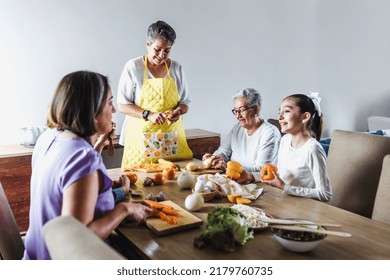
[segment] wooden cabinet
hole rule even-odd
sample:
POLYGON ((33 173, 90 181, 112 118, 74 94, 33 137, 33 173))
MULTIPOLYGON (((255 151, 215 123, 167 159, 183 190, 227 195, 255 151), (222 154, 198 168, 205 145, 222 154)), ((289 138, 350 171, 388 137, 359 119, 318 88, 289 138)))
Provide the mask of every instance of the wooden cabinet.
POLYGON ((32 148, 27 148, 17 145, 0 146, 0 182, 1 182, 18 226, 19 230, 23 231, 27 230, 29 222, 28 215, 29 217, 30 193, 31 160, 32 148))
MULTIPOLYGON (((7 145, 5 146, 0 146, 0 182, 1 182, 20 231, 22 232, 28 230, 29 221, 30 193, 31 159, 33 148, 29 148, 18 145, 7 145)), ((186 132, 188 144, 190 148, 193 152, 194 158, 201 159, 202 155, 207 152, 212 153, 220 146, 220 135, 215 133, 199 129, 188 129, 186 132)), ((103 152, 103 158, 108 168, 115 168, 120 167, 121 154, 123 153, 123 147, 116 142, 115 144, 116 150, 116 156, 112 159, 105 157, 105 152, 103 152)))
POLYGON ((202 159, 202 156, 206 153, 212 153, 217 150, 220 145, 221 140, 220 139, 220 134, 215 133, 199 129, 190 129, 186 130, 187 142, 189 146, 193 153, 193 157, 198 159, 202 159))

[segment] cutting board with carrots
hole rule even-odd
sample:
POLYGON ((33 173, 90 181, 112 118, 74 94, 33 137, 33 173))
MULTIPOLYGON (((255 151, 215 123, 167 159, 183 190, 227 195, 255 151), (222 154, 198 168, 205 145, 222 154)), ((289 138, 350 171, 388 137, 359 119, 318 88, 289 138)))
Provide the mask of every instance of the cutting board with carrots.
MULTIPOLYGON (((169 166, 162 164, 156 163, 152 163, 154 164, 140 164, 132 166, 129 170, 134 171, 138 171, 148 173, 163 172, 163 170, 169 166)), ((180 169, 176 166, 174 166, 175 170, 179 170, 180 169)))
POLYGON ((188 171, 195 175, 212 174, 220 173, 220 174, 224 173, 224 171, 219 169, 201 169, 201 168, 196 170, 190 171, 191 170, 186 170, 186 168, 185 167, 181 167, 181 171, 188 171))
POLYGON ((162 203, 168 205, 172 207, 181 214, 177 219, 177 224, 169 224, 158 217, 150 217, 146 220, 146 224, 155 234, 159 236, 181 231, 192 228, 201 226, 204 222, 202 220, 186 210, 179 206, 175 203, 169 200, 161 202, 162 203))

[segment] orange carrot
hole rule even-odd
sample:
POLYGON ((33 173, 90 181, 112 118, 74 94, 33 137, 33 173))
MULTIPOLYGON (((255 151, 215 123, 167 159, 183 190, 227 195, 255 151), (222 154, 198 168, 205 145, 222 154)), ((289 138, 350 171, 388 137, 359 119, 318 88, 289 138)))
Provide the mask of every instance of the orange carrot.
POLYGON ((150 207, 158 209, 167 208, 173 210, 175 209, 172 206, 166 205, 165 204, 150 200, 144 200, 146 204, 148 204, 150 207))
POLYGON ((176 210, 165 207, 161 209, 161 211, 168 215, 170 215, 178 217, 180 216, 180 213, 177 211, 176 210))

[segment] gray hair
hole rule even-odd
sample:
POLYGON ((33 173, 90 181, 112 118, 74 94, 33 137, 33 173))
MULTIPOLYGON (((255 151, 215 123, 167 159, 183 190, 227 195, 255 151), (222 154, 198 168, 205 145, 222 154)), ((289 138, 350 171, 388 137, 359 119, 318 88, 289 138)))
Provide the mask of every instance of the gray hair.
POLYGON ((148 41, 149 43, 153 43, 158 37, 166 41, 171 45, 173 45, 175 41, 176 37, 176 33, 175 31, 170 25, 163 21, 157 21, 149 26, 147 33, 148 41))
POLYGON ((260 92, 252 88, 245 88, 236 92, 236 93, 233 97, 233 102, 234 102, 236 98, 242 97, 246 97, 248 106, 251 107, 259 106, 259 109, 261 109, 262 102, 262 98, 260 92))

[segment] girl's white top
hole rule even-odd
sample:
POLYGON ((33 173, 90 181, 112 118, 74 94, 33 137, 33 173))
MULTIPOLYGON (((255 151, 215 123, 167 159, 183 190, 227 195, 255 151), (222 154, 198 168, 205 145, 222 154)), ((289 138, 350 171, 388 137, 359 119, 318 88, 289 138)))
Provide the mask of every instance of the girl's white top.
POLYGON ((327 170, 326 159, 326 155, 320 143, 314 138, 309 139, 302 147, 296 149, 291 146, 291 134, 287 134, 282 137, 279 150, 278 163, 278 171, 281 178, 285 183, 285 192, 291 195, 313 198, 322 201, 329 201, 332 196, 332 190, 327 170))

